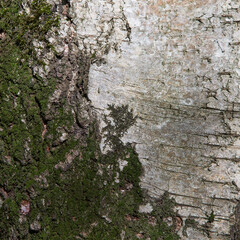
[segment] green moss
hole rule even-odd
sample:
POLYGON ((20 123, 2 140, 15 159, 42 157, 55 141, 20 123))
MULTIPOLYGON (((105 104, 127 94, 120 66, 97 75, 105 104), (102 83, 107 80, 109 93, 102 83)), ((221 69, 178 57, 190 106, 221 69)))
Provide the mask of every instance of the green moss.
POLYGON ((207 214, 206 214, 208 221, 208 223, 210 223, 214 222, 215 218, 215 215, 213 209, 209 215, 207 214))
POLYGON ((105 143, 109 145, 115 151, 121 152, 123 147, 122 143, 120 139, 126 132, 135 122, 137 118, 133 116, 133 114, 132 110, 128 111, 128 105, 124 105, 120 106, 109 105, 107 109, 111 112, 110 113, 109 117, 105 117, 104 121, 105 119, 106 126, 103 130, 105 133, 105 143))

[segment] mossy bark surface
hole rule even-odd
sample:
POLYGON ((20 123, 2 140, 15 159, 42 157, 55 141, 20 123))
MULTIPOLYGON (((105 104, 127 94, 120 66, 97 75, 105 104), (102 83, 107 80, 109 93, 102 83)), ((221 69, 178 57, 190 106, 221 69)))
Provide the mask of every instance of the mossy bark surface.
MULTIPOLYGON (((127 106, 109 106, 111 121, 106 118, 106 125, 104 132, 100 132, 89 102, 87 96, 87 86, 88 72, 93 56, 87 56, 76 48, 77 43, 69 40, 68 36, 64 39, 59 38, 67 44, 69 50, 67 55, 59 53, 49 41, 51 36, 58 37, 57 29, 61 16, 53 12, 53 7, 44 0, 35 0, 22 5, 22 1, 0 1, 0 161, 0 239, 132 239, 179 239, 175 232, 177 215, 173 212, 174 201, 165 196, 158 201, 148 198, 142 191, 139 185, 142 168, 134 148, 129 144, 123 144, 120 139, 127 130, 135 121, 135 117, 127 106), (98 146, 102 136, 112 148, 107 153, 103 154, 98 146), (154 210, 150 213, 139 213, 139 206, 150 201, 154 210), (174 221, 170 228, 164 220, 170 216, 174 221), (126 163, 124 168, 119 167, 122 160, 126 163), (77 73, 73 80, 73 72, 77 73), (46 57, 50 52, 51 58, 46 57), (40 75, 41 70, 45 73, 40 75)), ((62 5, 69 5, 67 0, 62 5)))

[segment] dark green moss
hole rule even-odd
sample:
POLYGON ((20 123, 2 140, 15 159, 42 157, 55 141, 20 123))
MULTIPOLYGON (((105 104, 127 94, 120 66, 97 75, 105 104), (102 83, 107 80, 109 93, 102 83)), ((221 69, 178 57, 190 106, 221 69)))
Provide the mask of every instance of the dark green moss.
POLYGON ((110 115, 104 119, 106 124, 106 126, 103 130, 105 133, 105 143, 110 145, 111 148, 115 151, 121 151, 122 149, 122 143, 120 139, 125 134, 129 127, 130 127, 135 123, 136 119, 137 118, 133 116, 133 114, 132 110, 129 111, 127 105, 119 106, 110 105, 109 104, 108 109, 110 111, 110 115))
POLYGON ((210 223, 214 222, 215 218, 215 215, 213 209, 209 215, 207 214, 206 214, 208 221, 208 223, 210 223))

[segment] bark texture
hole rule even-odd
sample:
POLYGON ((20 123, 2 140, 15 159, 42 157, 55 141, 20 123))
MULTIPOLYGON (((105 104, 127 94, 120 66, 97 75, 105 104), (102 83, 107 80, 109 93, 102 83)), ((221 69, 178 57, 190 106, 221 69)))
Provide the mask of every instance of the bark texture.
MULTIPOLYGON (((0 128, 1 172, 4 177, 0 180, 0 208, 2 239, 149 239, 194 239, 239 240, 240 139, 239 117, 240 113, 240 67, 238 54, 240 43, 240 5, 238 1, 214 0, 195 1, 159 0, 82 0, 50 1, 48 6, 44 0, 35 0, 33 6, 27 1, 21 5, 21 14, 26 12, 26 18, 17 17, 11 21, 21 20, 18 28, 9 29, 3 20, 0 24, 0 41, 6 61, 0 72, 6 81, 0 82, 1 111, 2 117, 0 128), (53 13, 59 16, 59 27, 48 17, 53 13), (25 43, 29 43, 28 57, 24 58, 20 52, 26 48, 25 43), (34 31, 34 37, 30 38, 32 29, 39 30, 39 37, 34 31), (6 74, 10 68, 15 69, 14 75, 6 74), (14 48, 6 48, 6 38, 14 48), (27 21, 29 27, 20 27, 27 21)), ((7 11, 10 18, 20 10, 7 11)), ((5 14, 4 9, 0 9, 0 14, 5 14)))
MULTIPOLYGON (((0 126, 0 239, 6 240, 29 239, 60 239, 64 240, 75 239, 152 239, 179 239, 177 233, 181 219, 173 210, 175 202, 167 193, 156 200, 146 195, 140 187, 141 165, 134 147, 129 143, 123 143, 121 138, 136 121, 136 117, 127 105, 115 106, 114 104, 107 107, 109 114, 104 116, 104 128, 100 130, 95 111, 88 97, 89 68, 92 63, 102 64, 101 53, 97 54, 85 45, 83 39, 77 36, 78 25, 73 21, 75 16, 68 1, 53 1, 49 4, 44 0, 23 1, 18 0, 0 1, 0 126), (102 153, 99 146, 101 139, 110 147, 102 153)), ((105 54, 109 47, 104 47, 105 54)), ((88 11, 87 5, 83 8, 88 11)), ((88 26, 85 21, 83 26, 88 26)))
POLYGON ((182 228, 181 233, 182 239, 230 239, 230 227, 234 221, 234 211, 239 199, 240 176, 239 165, 239 132, 239 47, 239 23, 240 17, 238 1, 207 0, 203 1, 163 1, 151 0, 147 1, 117 0, 115 1, 101 1, 101 6, 94 9, 92 1, 88 1, 88 9, 83 11, 86 1, 71 1, 76 13, 75 22, 80 22, 80 13, 86 12, 84 20, 88 22, 89 27, 87 32, 83 31, 80 23, 77 33, 80 38, 83 36, 89 38, 87 45, 90 49, 97 50, 97 55, 103 51, 104 47, 108 48, 108 53, 102 56, 105 64, 93 64, 90 69, 89 97, 100 118, 105 114, 107 104, 129 104, 139 118, 136 125, 132 127, 123 139, 134 143, 145 171, 142 177, 141 185, 152 197, 158 197, 166 191, 177 201, 176 209, 184 221, 193 218, 199 223, 198 229, 182 228), (106 37, 107 31, 102 29, 111 29, 106 37))

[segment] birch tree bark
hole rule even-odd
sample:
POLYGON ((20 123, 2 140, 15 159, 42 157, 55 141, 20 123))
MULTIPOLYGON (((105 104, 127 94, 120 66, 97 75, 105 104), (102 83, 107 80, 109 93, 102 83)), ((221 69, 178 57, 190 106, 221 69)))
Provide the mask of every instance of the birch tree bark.
POLYGON ((219 240, 240 239, 240 212, 239 201, 240 179, 240 86, 240 48, 240 3, 236 0, 98 0, 49 0, 50 6, 43 0, 26 1, 12 0, 7 3, 0 0, 0 36, 1 56, 0 107, 1 112, 0 127, 0 193, 0 237, 4 239, 137 239, 163 239, 204 240, 210 239, 219 240))
MULTIPOLYGON (((138 118, 137 122, 122 139, 127 142, 134 143, 144 169, 141 181, 142 188, 147 189, 149 195, 153 197, 159 197, 166 191, 176 200, 177 204, 176 210, 186 224, 186 228, 182 228, 180 232, 182 239, 230 239, 230 228, 234 223, 236 217, 234 213, 239 200, 240 177, 239 160, 240 155, 239 126, 240 102, 239 87, 240 77, 239 52, 240 32, 239 28, 240 16, 238 1, 209 0, 202 1, 148 0, 150 1, 117 0, 113 1, 100 1, 99 4, 92 1, 72 1, 73 10, 76 14, 74 19, 78 28, 77 34, 91 51, 95 51, 97 55, 103 58, 102 63, 95 63, 90 67, 89 97, 98 115, 100 121, 107 112, 107 104, 128 104, 138 118), (199 227, 193 228, 188 225, 189 219, 195 219, 199 227), (88 5, 87 11, 81 12, 84 4, 88 5), (208 235, 202 231, 203 226, 207 227, 208 235), (87 21, 89 25, 84 31, 82 27, 87 21)), ((239 239, 236 234, 232 232, 232 239, 239 239)))

